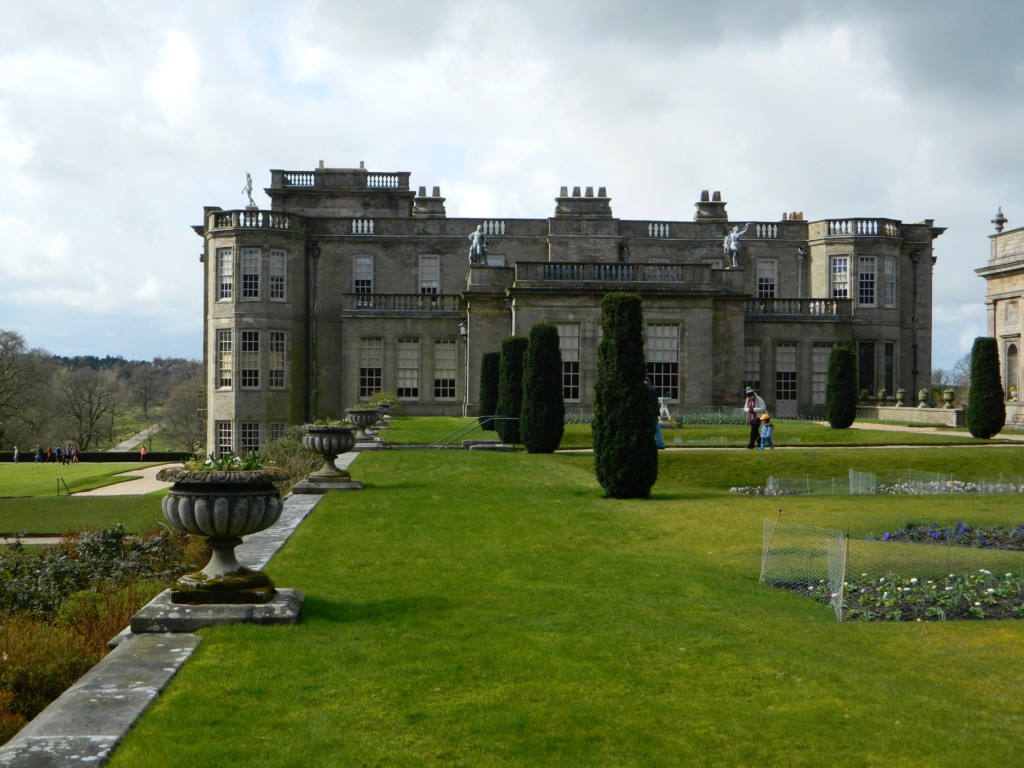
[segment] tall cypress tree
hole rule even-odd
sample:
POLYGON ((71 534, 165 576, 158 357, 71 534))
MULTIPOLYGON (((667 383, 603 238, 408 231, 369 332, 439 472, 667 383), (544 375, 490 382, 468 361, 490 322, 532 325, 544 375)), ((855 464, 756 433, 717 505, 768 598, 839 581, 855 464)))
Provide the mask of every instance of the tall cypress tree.
POLYGON ((522 380, 523 360, 528 342, 527 338, 513 336, 505 338, 502 343, 500 356, 498 400, 495 415, 505 418, 498 420, 494 426, 503 443, 521 443, 519 424, 521 412, 523 387, 522 380))
POLYGON ((531 328, 523 365, 523 396, 520 426, 523 444, 528 453, 553 453, 559 446, 564 430, 565 411, 562 388, 562 364, 557 327, 548 323, 538 323, 531 328))
POLYGON ((856 416, 856 407, 858 398, 857 387, 856 352, 850 343, 840 343, 831 349, 828 366, 825 399, 825 417, 832 429, 845 429, 852 425, 856 416))
MULTIPOLYGON (((493 416, 497 414, 498 393, 500 373, 500 352, 487 352, 482 355, 481 364, 478 413, 481 417, 488 416, 493 416)), ((479 419, 481 428, 485 430, 495 430, 495 422, 487 417, 479 419)))
POLYGON ((658 454, 654 436, 654 414, 644 380, 646 371, 643 353, 643 316, 640 296, 634 294, 612 293, 604 296, 602 303, 602 340, 598 348, 598 368, 594 400, 594 414, 592 426, 596 477, 609 498, 647 498, 657 478, 658 454))
POLYGON ((1005 398, 1000 378, 998 351, 996 339, 989 337, 976 337, 971 351, 970 388, 966 418, 966 424, 970 433, 977 438, 988 439, 999 433, 1006 421, 1005 398))

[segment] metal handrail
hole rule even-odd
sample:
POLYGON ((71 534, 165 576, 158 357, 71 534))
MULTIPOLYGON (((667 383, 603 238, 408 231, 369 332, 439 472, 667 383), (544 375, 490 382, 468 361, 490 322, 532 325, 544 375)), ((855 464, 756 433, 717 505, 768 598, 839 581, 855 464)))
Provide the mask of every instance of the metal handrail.
POLYGON ((68 496, 72 496, 72 493, 63 478, 64 477, 57 477, 56 495, 61 496, 61 486, 62 484, 68 496))
MULTIPOLYGON (((519 421, 518 417, 506 417, 493 415, 491 416, 484 416, 474 417, 473 421, 444 436, 434 443, 428 446, 428 448, 442 448, 448 446, 456 440, 477 429, 482 429, 481 421, 485 422, 494 421, 519 421)), ((511 445, 515 446, 514 441, 511 445)))

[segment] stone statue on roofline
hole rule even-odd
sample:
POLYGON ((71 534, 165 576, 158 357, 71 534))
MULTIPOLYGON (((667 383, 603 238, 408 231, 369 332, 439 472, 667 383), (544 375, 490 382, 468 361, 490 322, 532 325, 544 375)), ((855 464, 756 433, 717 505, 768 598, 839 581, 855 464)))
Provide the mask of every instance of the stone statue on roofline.
POLYGON ((734 268, 738 267, 738 257, 740 246, 740 239, 747 231, 749 227, 749 223, 741 230, 735 225, 725 237, 723 243, 723 250, 725 254, 730 260, 730 266, 734 268))
POLYGON ((255 209, 257 207, 252 196, 253 184, 250 173, 246 173, 246 182, 242 192, 246 194, 248 199, 248 204, 247 208, 255 209))
POLYGON ((486 236, 484 235, 482 225, 478 225, 475 231, 467 236, 471 241, 471 245, 469 251, 469 264, 486 264, 487 244, 486 236))

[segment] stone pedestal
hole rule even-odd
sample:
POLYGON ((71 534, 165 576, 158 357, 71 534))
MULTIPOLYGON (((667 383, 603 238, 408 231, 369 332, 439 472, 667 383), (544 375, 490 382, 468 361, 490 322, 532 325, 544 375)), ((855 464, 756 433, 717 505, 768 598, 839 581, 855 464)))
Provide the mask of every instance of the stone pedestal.
POLYGON ((299 622, 304 593, 297 589, 280 588, 269 602, 257 604, 210 604, 204 605, 176 604, 171 601, 171 590, 165 590, 133 616, 130 625, 133 634, 151 633, 190 633, 207 626, 230 624, 293 625, 299 622))

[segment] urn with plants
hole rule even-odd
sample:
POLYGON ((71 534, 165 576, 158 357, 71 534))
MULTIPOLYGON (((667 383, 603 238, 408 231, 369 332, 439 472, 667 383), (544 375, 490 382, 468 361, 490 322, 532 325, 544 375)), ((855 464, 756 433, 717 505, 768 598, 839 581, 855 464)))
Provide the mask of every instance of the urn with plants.
POLYGON ((239 564, 234 551, 244 536, 264 530, 276 523, 283 509, 281 494, 275 484, 287 480, 287 473, 264 465, 263 458, 257 454, 243 456, 232 455, 192 459, 180 467, 163 469, 157 475, 158 480, 173 483, 162 503, 163 516, 172 527, 206 538, 211 551, 210 561, 202 570, 182 576, 171 590, 171 602, 190 604, 232 604, 269 602, 276 593, 273 581, 262 571, 248 569, 239 564))

